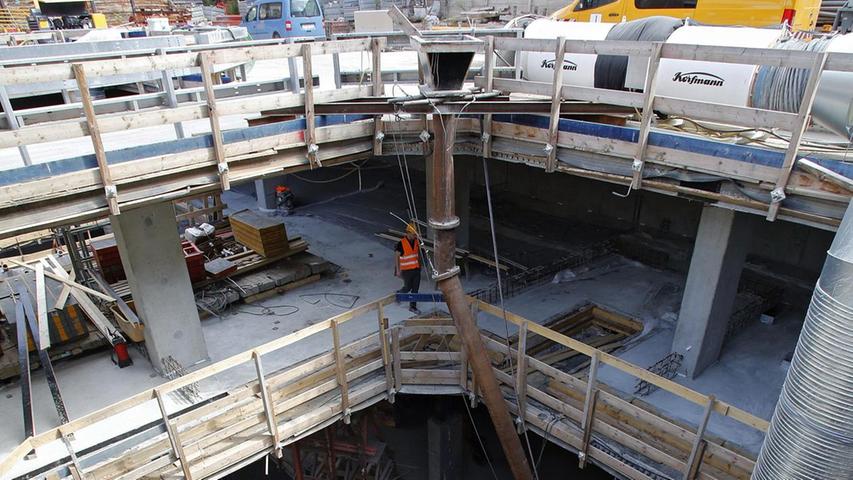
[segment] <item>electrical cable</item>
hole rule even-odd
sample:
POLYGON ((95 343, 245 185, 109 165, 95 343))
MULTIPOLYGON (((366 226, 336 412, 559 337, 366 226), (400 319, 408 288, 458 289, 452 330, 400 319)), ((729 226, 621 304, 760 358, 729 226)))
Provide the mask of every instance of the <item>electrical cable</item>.
POLYGON ((319 298, 313 302, 307 299, 306 297, 322 297, 326 302, 334 306, 348 310, 354 307, 360 298, 360 295, 345 294, 341 293, 328 292, 324 293, 311 293, 298 295, 302 300, 312 305, 317 305, 322 300, 319 298), (346 299, 348 303, 341 303, 331 300, 331 298, 337 298, 346 299))
POLYGON ((497 475, 493 464, 487 452, 484 444, 481 437, 475 421, 474 420, 467 402, 465 396, 459 397, 462 399, 469 417, 471 424, 472 425, 479 444, 485 457, 491 471, 492 475, 495 480, 499 480, 497 475))
POLYGON ((273 305, 269 306, 247 306, 234 308, 235 310, 241 313, 257 316, 274 316, 279 317, 292 315, 300 311, 300 307, 293 305, 273 305), (293 310, 282 313, 276 312, 276 310, 281 308, 289 308, 293 310), (260 309, 260 312, 253 312, 248 310, 248 308, 256 308, 260 309))
MULTIPOLYGON (((510 375, 513 376, 515 369, 512 356, 512 350, 509 342, 508 321, 506 308, 504 302, 499 259, 496 237, 496 230, 494 224, 494 216, 491 198, 490 185, 487 162, 485 157, 483 157, 484 177, 491 234, 500 305, 502 311, 506 335, 504 339, 507 347, 507 358, 509 359, 510 375)), ((528 452, 532 462, 533 454, 529 439, 528 431, 524 415, 520 408, 517 388, 513 384, 513 389, 515 392, 516 407, 519 413, 518 418, 521 423, 528 452)), ((443 116, 434 103, 430 103, 437 113, 446 139, 447 137, 447 130, 443 120, 443 116)), ((463 106, 457 114, 450 114, 453 119, 463 113, 467 107, 476 102, 476 97, 463 106)), ((538 470, 535 465, 531 465, 535 478, 539 480, 538 470)), ((445 149, 447 151, 453 148, 453 142, 446 142, 445 149)))

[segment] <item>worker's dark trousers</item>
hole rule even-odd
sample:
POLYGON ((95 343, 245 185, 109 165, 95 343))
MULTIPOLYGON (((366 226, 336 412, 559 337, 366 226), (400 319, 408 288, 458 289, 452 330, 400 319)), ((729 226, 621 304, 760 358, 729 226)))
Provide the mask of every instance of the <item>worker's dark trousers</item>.
MULTIPOLYGON (((397 293, 418 293, 421 277, 421 272, 420 267, 416 269, 406 270, 401 270, 401 277, 403 281, 403 287, 397 293)), ((415 302, 410 302, 410 308, 417 308, 417 303, 415 302)))

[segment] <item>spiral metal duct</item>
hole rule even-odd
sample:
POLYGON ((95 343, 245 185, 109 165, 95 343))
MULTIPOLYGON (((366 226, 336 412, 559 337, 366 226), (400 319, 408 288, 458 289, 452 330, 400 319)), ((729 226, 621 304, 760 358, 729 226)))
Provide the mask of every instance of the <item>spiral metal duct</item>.
POLYGON ((829 251, 820 278, 817 283, 801 334, 767 436, 760 452, 752 478, 758 480, 853 479, 853 356, 853 203, 848 208, 829 251))

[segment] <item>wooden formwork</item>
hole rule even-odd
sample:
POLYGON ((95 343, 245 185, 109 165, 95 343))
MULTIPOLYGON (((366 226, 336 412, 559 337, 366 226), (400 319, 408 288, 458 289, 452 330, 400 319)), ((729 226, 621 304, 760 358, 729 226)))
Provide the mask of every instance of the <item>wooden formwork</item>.
MULTIPOLYGON (((347 422, 353 413, 384 400, 394 401, 397 394, 465 394, 475 404, 477 387, 456 337, 456 330, 449 318, 412 319, 390 328, 383 308, 394 300, 388 296, 216 363, 26 440, 0 463, 0 473, 4 478, 29 472, 24 457, 34 449, 37 454, 50 455, 55 443, 69 450, 69 456, 36 473, 55 478, 128 479, 154 477, 217 478, 265 454, 279 455, 282 447, 341 420, 347 422), (100 439, 111 445, 107 452, 89 449, 74 450, 71 435, 99 424, 120 425, 122 414, 145 405, 160 412, 160 419, 130 437, 114 428, 114 437, 100 439), (170 392, 210 379, 229 369, 252 364, 257 375, 252 381, 177 411, 166 402, 170 392), (264 357, 318 334, 328 334, 329 351, 279 370, 265 374, 264 357), (340 341, 339 327, 351 320, 376 318, 377 332, 345 344, 340 341)), ((511 413, 523 412, 520 428, 528 428, 577 453, 583 463, 591 461, 625 478, 644 479, 672 475, 709 480, 748 479, 755 461, 704 432, 711 411, 765 432, 767 422, 731 405, 689 389, 576 340, 507 312, 506 319, 520 328, 517 345, 526 353, 527 338, 537 335, 591 357, 592 367, 585 378, 563 372, 500 340, 482 336, 492 354, 495 374, 501 383, 511 413), (596 380, 598 365, 607 365, 649 382, 681 398, 704 407, 707 414, 698 426, 679 425, 648 406, 639 405, 596 380), (518 366, 507 373, 498 367, 509 356, 518 366)), ((499 308, 471 299, 472 307, 493 315, 504 316, 499 308)))

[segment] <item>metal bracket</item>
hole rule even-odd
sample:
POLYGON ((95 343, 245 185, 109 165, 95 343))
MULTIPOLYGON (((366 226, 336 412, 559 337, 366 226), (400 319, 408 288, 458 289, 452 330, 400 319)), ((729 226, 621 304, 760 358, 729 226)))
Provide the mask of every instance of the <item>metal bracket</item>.
POLYGON ((774 203, 779 203, 786 199, 786 195, 784 189, 785 188, 780 187, 775 189, 770 192, 771 202, 774 203))
POLYGON ((229 167, 227 163, 219 163, 218 166, 218 171, 220 175, 229 172, 229 167))
POLYGON ((376 133, 375 138, 378 142, 382 142, 384 140, 385 136, 386 135, 382 132, 380 131, 376 133))
POLYGON ((545 144, 543 148, 543 149, 546 154, 550 154, 554 147, 550 144, 545 144))
POLYGON ((107 185, 104 187, 106 199, 107 198, 116 198, 117 196, 117 187, 114 185, 107 185))
POLYGON ((419 138, 420 138, 422 142, 427 143, 429 142, 431 138, 431 134, 426 130, 424 130, 420 133, 419 138))
POLYGON ((631 166, 632 171, 636 172, 640 172, 642 170, 644 162, 638 159, 634 159, 631 166))
POLYGON ((481 140, 484 142, 488 142, 491 137, 492 136, 488 133, 483 132, 481 136, 481 140))
POLYGON ((431 228, 438 230, 451 230, 457 228, 460 224, 460 220, 458 217, 454 217, 449 220, 443 222, 432 219, 429 219, 428 223, 431 228))
POLYGON ((351 408, 346 408, 343 413, 344 413, 343 418, 344 423, 348 425, 349 424, 351 423, 351 408))
POLYGON ((438 274, 434 274, 432 279, 435 281, 442 281, 457 275, 461 272, 459 266, 453 266, 452 268, 445 272, 438 274))

